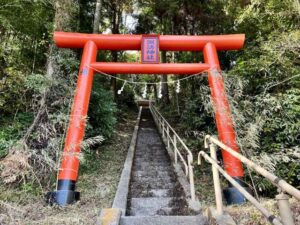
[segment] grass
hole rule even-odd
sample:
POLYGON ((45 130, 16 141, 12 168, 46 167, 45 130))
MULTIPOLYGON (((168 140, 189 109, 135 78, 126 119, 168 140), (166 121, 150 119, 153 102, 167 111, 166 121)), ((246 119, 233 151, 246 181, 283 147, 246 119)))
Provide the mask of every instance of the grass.
POLYGON ((113 137, 97 149, 85 153, 85 157, 81 164, 79 178, 77 185, 77 190, 81 192, 81 200, 75 204, 64 207, 51 207, 46 204, 44 198, 35 194, 31 191, 27 191, 32 187, 21 188, 17 189, 12 187, 5 187, 0 184, 0 224, 27 225, 56 225, 95 224, 102 208, 110 207, 114 197, 120 176, 127 153, 127 149, 130 143, 132 133, 134 128, 135 120, 137 115, 132 113, 119 122, 113 137))
MULTIPOLYGON (((246 204, 235 206, 229 206, 224 209, 233 217, 233 219, 240 225, 266 225, 270 224, 267 221, 257 209, 250 203, 244 203, 246 204)), ((276 200, 272 199, 261 198, 259 200, 264 207, 275 216, 278 216, 279 214, 277 206, 276 200)), ((293 198, 289 200, 291 201, 290 202, 293 213, 295 224, 296 225, 300 225, 300 202, 293 198)))
POLYGON ((30 124, 34 116, 30 113, 20 113, 13 116, 15 117, 10 117, 6 116, 0 117, 0 159, 6 155, 7 153, 7 149, 9 149, 22 135, 24 131, 30 124))

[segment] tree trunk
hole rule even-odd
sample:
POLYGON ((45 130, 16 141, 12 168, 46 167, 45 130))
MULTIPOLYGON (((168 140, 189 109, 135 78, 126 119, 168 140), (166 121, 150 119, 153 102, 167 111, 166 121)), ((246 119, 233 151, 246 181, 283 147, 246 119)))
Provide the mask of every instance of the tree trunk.
POLYGON ((73 21, 74 17, 74 7, 76 6, 74 0, 56 0, 55 3, 55 14, 54 23, 55 31, 72 31, 73 26, 71 26, 71 22, 73 21))
MULTIPOLYGON (((31 124, 22 138, 9 150, 9 154, 4 158, 11 161, 15 166, 15 168, 22 168, 22 170, 18 171, 11 170, 8 163, 4 168, 3 171, 10 170, 12 174, 1 173, 0 177, 7 176, 11 178, 9 182, 10 184, 22 178, 25 171, 31 174, 36 169, 38 173, 27 177, 34 177, 34 182, 36 182, 36 177, 39 180, 45 179, 45 174, 48 174, 57 168, 55 167, 50 167, 43 158, 36 159, 35 157, 39 154, 39 149, 49 149, 49 156, 53 156, 53 162, 55 162, 56 153, 50 151, 53 149, 60 149, 57 140, 63 136, 60 130, 64 130, 64 125, 62 125, 62 121, 56 122, 50 119, 49 120, 49 115, 58 115, 66 108, 65 104, 69 99, 67 95, 68 91, 59 87, 59 86, 65 82, 65 76, 70 75, 71 74, 64 74, 65 70, 58 60, 65 59, 67 56, 69 61, 73 55, 75 61, 75 54, 70 54, 70 50, 62 49, 58 49, 54 44, 50 44, 48 52, 48 56, 45 68, 45 76, 51 81, 51 85, 44 89, 43 93, 39 96, 40 100, 38 105, 35 110, 36 114, 31 124), (24 167, 24 163, 31 165, 27 167, 24 167), (20 155, 23 157, 25 161, 20 160, 20 155), (31 150, 37 152, 32 155, 31 150), (55 107, 51 106, 56 103, 55 107)), ((76 5, 73 0, 56 0, 54 3, 55 10, 54 23, 54 31, 72 31, 73 18, 76 5)), ((47 161, 50 160, 47 156, 47 161)))
MULTIPOLYGON (((57 0, 55 2, 54 31, 71 31, 72 29, 71 23, 74 15, 72 14, 75 3, 71 0, 57 0)), ((25 143, 30 135, 36 128, 42 118, 46 112, 47 104, 47 98, 50 92, 51 86, 46 88, 42 94, 38 111, 35 117, 33 122, 27 131, 22 141, 25 143)), ((46 74, 47 80, 56 80, 54 77, 58 71, 56 71, 58 67, 54 59, 56 54, 59 54, 59 52, 64 50, 58 50, 54 44, 50 44, 48 54, 46 65, 46 74)))
POLYGON ((101 16, 102 0, 98 0, 96 1, 96 5, 94 19, 93 33, 95 33, 95 34, 99 33, 100 18, 101 16))
POLYGON ((153 86, 154 94, 154 98, 156 104, 158 101, 157 94, 158 96, 156 84, 154 84, 153 86))
MULTIPOLYGON (((168 84, 166 83, 168 80, 167 75, 161 75, 162 89, 162 101, 164 105, 169 105, 170 103, 169 95, 168 84)), ((167 59, 166 55, 166 51, 162 51, 161 55, 161 59, 162 63, 166 63, 167 59)))
MULTIPOLYGON (((161 74, 160 79, 162 83, 162 90, 161 88, 162 96, 162 101, 163 105, 168 105, 170 104, 169 93, 167 81, 168 80, 167 75, 162 75, 161 74)), ((165 34, 167 29, 166 23, 166 19, 162 16, 160 18, 161 24, 161 28, 162 34, 165 34)), ((166 63, 167 61, 167 53, 166 51, 162 51, 161 54, 161 61, 162 63, 166 63)))
MULTIPOLYGON (((115 34, 119 34, 120 22, 121 19, 120 19, 122 11, 117 7, 116 3, 112 3, 113 14, 112 23, 112 33, 115 34)), ((116 79, 117 78, 113 77, 111 79, 111 89, 113 93, 114 97, 115 101, 117 97, 117 84, 116 79)), ((117 62, 118 60, 118 52, 116 51, 112 51, 112 60, 113 62, 117 62)), ((117 76, 116 74, 115 76, 117 76)))
MULTIPOLYGON (((115 101, 117 97, 117 85, 116 78, 114 78, 118 75, 113 75, 115 76, 111 78, 111 89, 113 93, 114 99, 115 101)), ((117 62, 118 60, 118 52, 116 51, 112 51, 112 60, 113 62, 117 62)))

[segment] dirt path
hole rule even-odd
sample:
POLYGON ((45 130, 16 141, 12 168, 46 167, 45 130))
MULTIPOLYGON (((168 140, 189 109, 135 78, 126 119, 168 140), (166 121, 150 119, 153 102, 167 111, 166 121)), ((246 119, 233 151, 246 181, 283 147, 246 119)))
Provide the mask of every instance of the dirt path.
MULTIPOLYGON (((50 225, 68 225, 83 224, 87 225, 95 223, 102 208, 111 206, 123 166, 134 127, 137 114, 131 113, 131 115, 119 122, 115 134, 108 143, 100 147, 99 155, 92 154, 87 162, 82 162, 81 170, 77 187, 77 190, 81 192, 81 201, 75 204, 63 208, 57 207, 51 207, 46 205, 43 198, 26 194, 17 196, 11 201, 0 199, 0 224, 19 225, 33 225, 37 224, 50 225)), ((9 192, 9 190, 0 190, 5 191, 9 192)))

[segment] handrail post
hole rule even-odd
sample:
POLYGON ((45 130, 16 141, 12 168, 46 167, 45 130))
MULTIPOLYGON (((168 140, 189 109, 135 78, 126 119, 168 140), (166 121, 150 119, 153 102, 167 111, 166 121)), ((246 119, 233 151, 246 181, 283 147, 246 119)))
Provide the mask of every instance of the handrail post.
POLYGON ((160 116, 159 118, 159 125, 160 131, 162 134, 162 120, 160 116))
MULTIPOLYGON (((214 186, 215 192, 216 206, 218 215, 222 215, 223 213, 223 208, 222 195, 220 181, 219 176, 219 172, 217 168, 212 164, 212 169, 214 186)), ((216 147, 214 143, 210 143, 209 148, 210 146, 210 154, 212 159, 217 162, 216 147)))
POLYGON ((163 139, 165 136, 165 132, 164 134, 165 127, 165 123, 163 119, 162 124, 162 133, 163 139))
POLYGON ((169 141, 170 137, 169 130, 169 126, 167 126, 167 147, 170 148, 170 139, 169 141))
POLYGON ((193 161, 191 156, 189 154, 188 156, 188 161, 189 173, 188 171, 189 175, 189 179, 190 185, 191 197, 192 201, 195 201, 196 197, 195 196, 194 178, 193 168, 192 161, 193 161))
POLYGON ((224 170, 222 169, 220 165, 203 151, 200 151, 200 155, 202 155, 209 163, 213 164, 224 177, 235 187, 242 193, 245 199, 246 199, 254 205, 265 217, 271 224, 278 225, 283 225, 280 220, 273 215, 255 199, 252 195, 247 192, 244 187, 240 184, 224 170))
POLYGON ((290 207, 289 200, 289 196, 283 193, 279 193, 281 194, 276 195, 277 204, 279 209, 279 212, 283 225, 295 225, 293 218, 293 215, 290 207))
POLYGON ((174 135, 174 150, 175 160, 175 164, 179 163, 178 162, 178 158, 177 147, 177 139, 175 133, 174 135))

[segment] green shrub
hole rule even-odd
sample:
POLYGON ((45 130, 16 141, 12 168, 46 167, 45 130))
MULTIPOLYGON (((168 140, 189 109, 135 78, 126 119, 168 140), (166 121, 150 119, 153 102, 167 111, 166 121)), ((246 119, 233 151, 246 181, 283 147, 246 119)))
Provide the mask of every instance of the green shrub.
POLYGON ((113 95, 111 91, 103 88, 103 84, 101 82, 101 78, 96 76, 95 75, 93 86, 89 108, 89 112, 88 115, 89 117, 86 135, 87 137, 91 137, 101 135, 107 138, 111 137, 116 121, 115 112, 116 114, 117 109, 116 105, 113 100, 113 95))
POLYGON ((13 146, 13 145, 22 135, 26 129, 30 124, 33 118, 33 117, 32 113, 18 113, 14 118, 13 116, 7 117, 2 117, 0 120, 0 158, 6 156, 8 149, 13 146))

